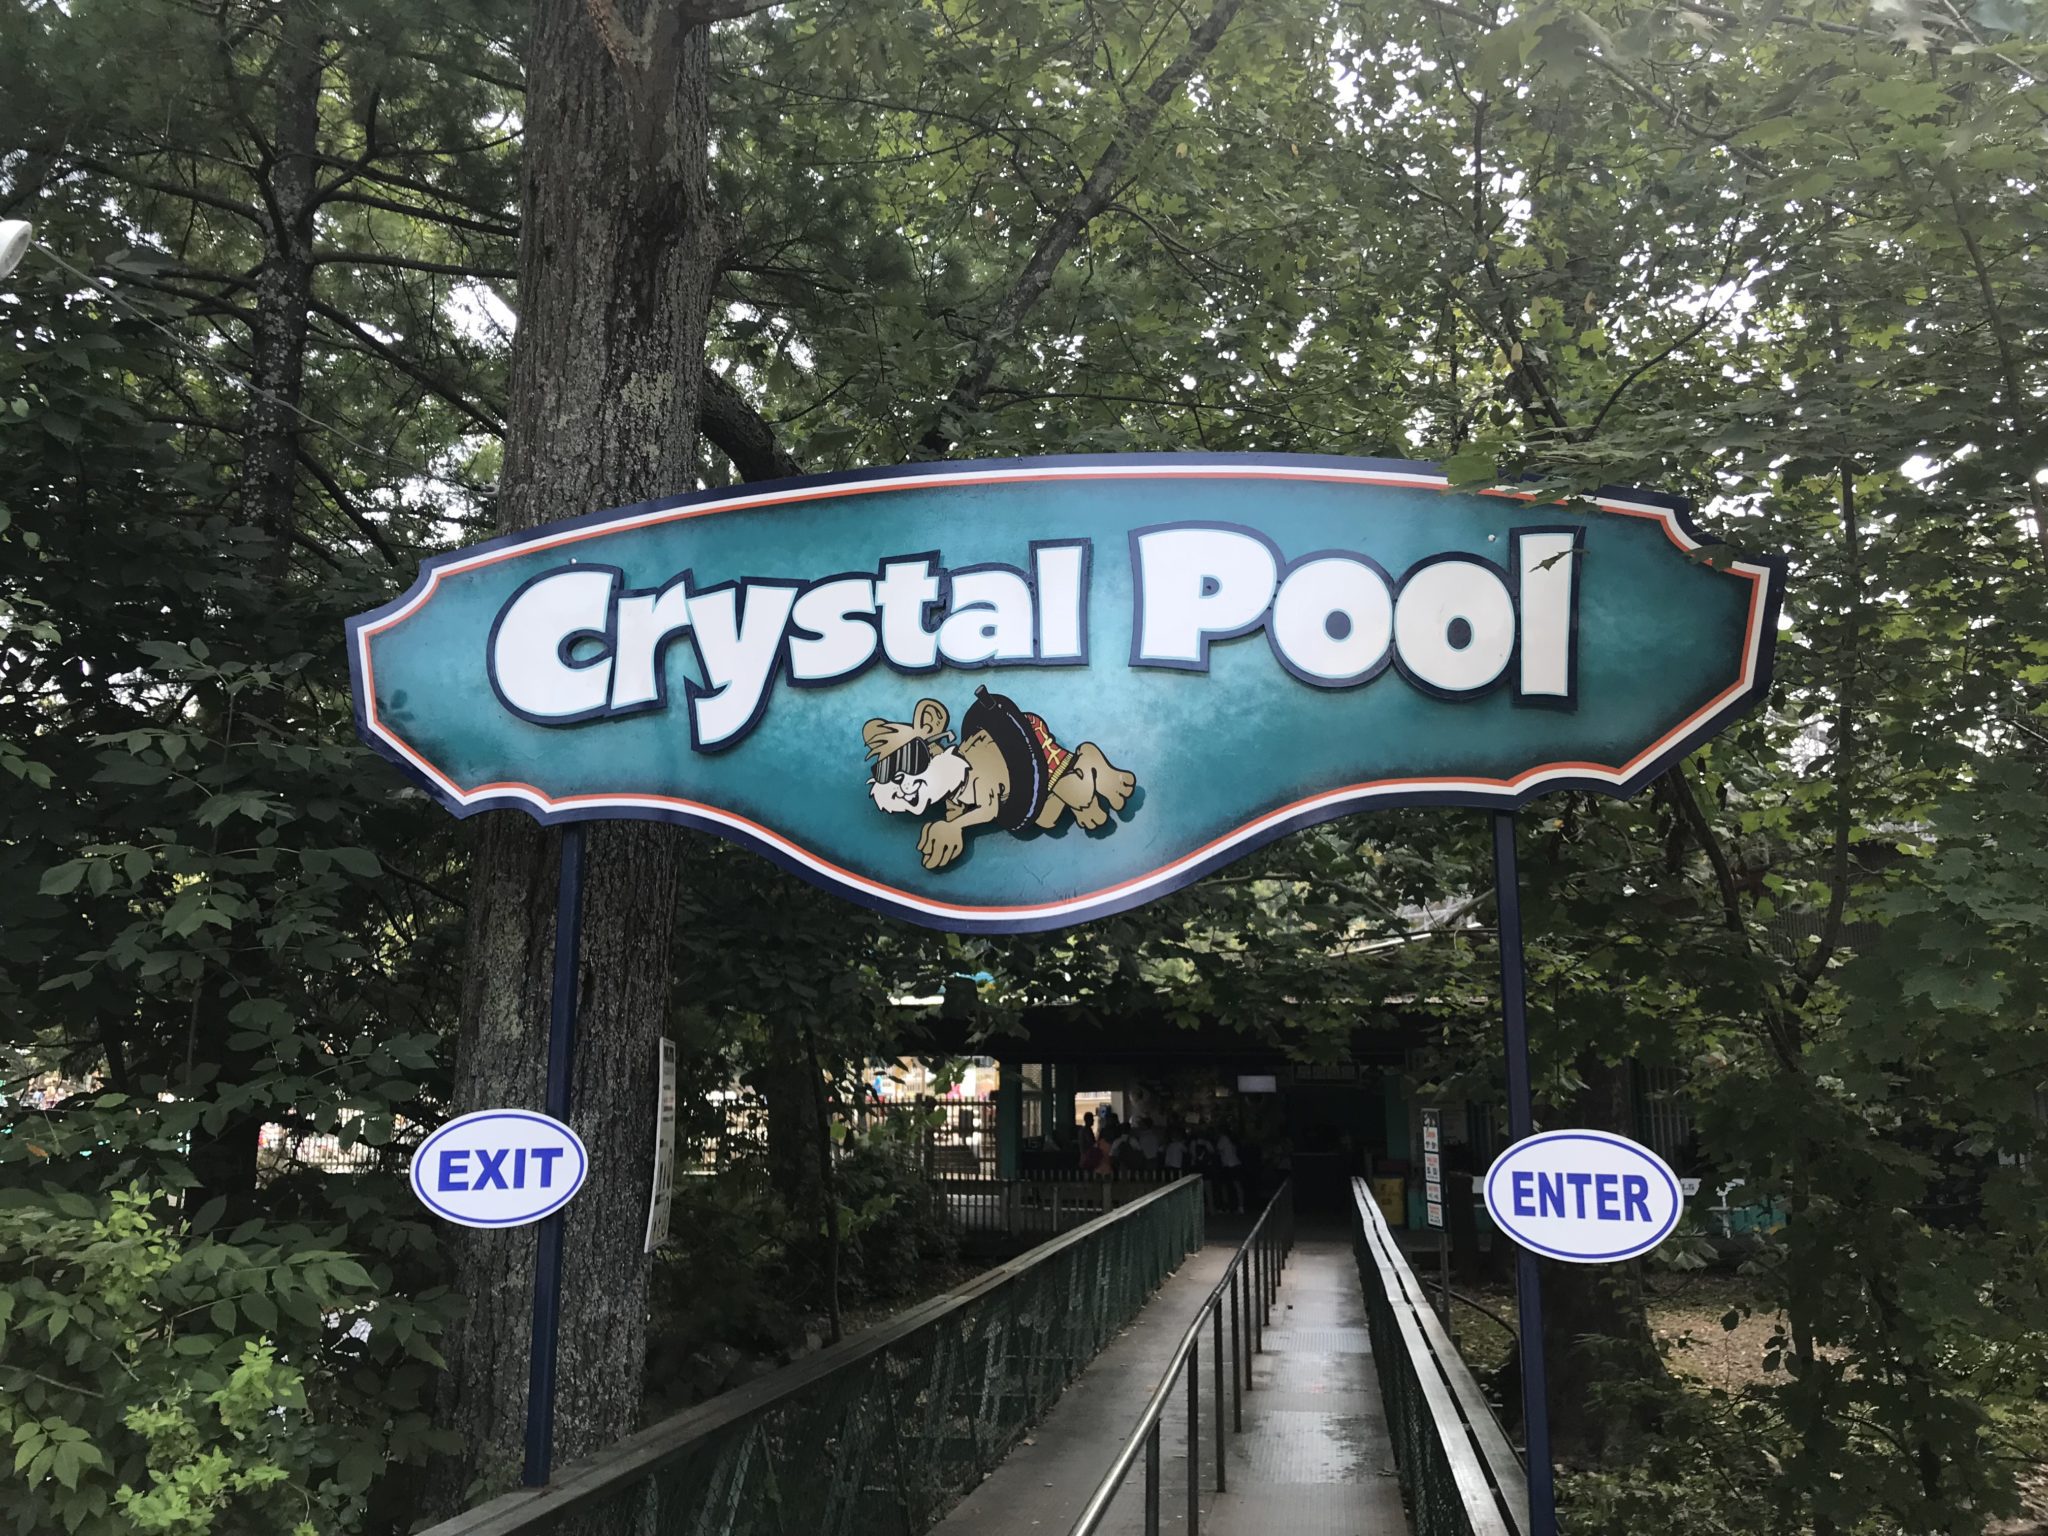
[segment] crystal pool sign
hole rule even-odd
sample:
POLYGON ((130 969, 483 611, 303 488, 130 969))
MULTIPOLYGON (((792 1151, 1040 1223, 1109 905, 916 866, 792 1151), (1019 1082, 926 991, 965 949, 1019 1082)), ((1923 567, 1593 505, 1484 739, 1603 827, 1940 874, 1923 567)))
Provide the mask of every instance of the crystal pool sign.
POLYGON ((964 932, 1048 930, 1145 903, 1294 828, 1376 805, 1453 804, 1508 809, 1558 789, 1629 795, 1761 699, 1769 679, 1783 563, 1718 547, 1668 497, 1621 491, 1564 503, 1450 489, 1431 465, 1317 457, 1170 455, 922 465, 715 492, 578 517, 431 559, 407 594, 348 625, 360 733, 456 815, 513 807, 546 822, 624 817, 675 820, 749 845, 815 883, 911 921, 964 932))

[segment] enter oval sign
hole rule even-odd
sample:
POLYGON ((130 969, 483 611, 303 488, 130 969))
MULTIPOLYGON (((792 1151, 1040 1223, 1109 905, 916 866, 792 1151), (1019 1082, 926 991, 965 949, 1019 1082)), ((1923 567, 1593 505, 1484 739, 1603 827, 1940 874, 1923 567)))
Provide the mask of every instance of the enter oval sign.
POLYGON ((409 1178, 417 1197, 438 1215, 462 1225, 481 1228, 511 1227, 535 1222, 563 1207, 581 1188, 590 1166, 584 1145, 573 1128, 547 1115, 518 1109, 488 1109, 460 1116, 437 1129, 415 1152, 409 1178))
POLYGON ((1678 1178, 1659 1155, 1627 1138, 1597 1130, 1569 1129, 1542 1133, 1513 1144, 1496 1159, 1485 1178, 1485 1204, 1496 1225, 1522 1246, 1547 1257, 1582 1264, 1618 1262, 1642 1255, 1660 1244, 1675 1228, 1684 1205, 1678 1178))

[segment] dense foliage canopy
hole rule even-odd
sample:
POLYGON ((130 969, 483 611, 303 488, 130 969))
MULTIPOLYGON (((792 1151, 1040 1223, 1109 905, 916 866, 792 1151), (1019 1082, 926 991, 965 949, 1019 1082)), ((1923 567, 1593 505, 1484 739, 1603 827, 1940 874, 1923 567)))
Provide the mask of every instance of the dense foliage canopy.
MULTIPOLYGON (((1438 458, 1465 482, 1528 475, 1560 493, 1628 481, 1690 494, 1715 532, 1794 562, 1772 705, 1634 802, 1545 801, 1524 826, 1540 1095, 1554 1115, 1582 1113, 1615 1062, 1683 1069, 1707 1160, 1792 1210, 1752 1265, 1779 1317, 1763 1385, 1734 1396, 1675 1394, 1657 1371, 1618 1374, 1651 1433, 1575 1445, 1566 1517, 1586 1532, 1977 1530, 2041 1456, 2048 1350, 2042 1012, 2048 993, 2048 452, 2042 171, 2048 17, 2018 0, 1527 1, 787 0, 712 25, 711 169, 721 254, 703 389, 699 484, 926 457, 1195 447, 1438 458)), ((0 1444, 0 1529, 216 1532, 402 1530, 434 1431, 440 1339, 461 1312, 440 1240, 402 1190, 404 1145, 448 1104, 470 842, 354 741, 339 621, 401 587, 418 557, 493 529, 519 292, 525 8, 508 0, 32 0, 0 11, 0 217, 33 217, 41 245, 0 289, 0 1444), (257 1180, 266 1122, 366 1147, 364 1174, 257 1180), (56 1107, 28 1109, 18 1087, 48 1069, 84 1086, 56 1107)), ((676 929, 677 1019, 694 1091, 890 1049, 890 1002, 982 971, 985 1013, 1059 1001, 1223 1019, 1325 1053, 1395 1012, 1437 1020, 1436 1076, 1492 1091, 1491 891, 1482 817, 1402 811, 1310 830, 1149 909, 1033 941, 947 940, 844 908, 734 848, 692 840, 676 929)))

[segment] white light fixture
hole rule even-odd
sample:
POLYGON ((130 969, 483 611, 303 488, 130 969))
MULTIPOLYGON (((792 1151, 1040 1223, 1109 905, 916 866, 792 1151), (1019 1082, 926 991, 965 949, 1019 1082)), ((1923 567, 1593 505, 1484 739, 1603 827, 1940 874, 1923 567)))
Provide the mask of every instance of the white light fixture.
POLYGON ((26 220, 0 220, 0 279, 4 279, 12 273, 27 253, 33 234, 33 226, 26 220))

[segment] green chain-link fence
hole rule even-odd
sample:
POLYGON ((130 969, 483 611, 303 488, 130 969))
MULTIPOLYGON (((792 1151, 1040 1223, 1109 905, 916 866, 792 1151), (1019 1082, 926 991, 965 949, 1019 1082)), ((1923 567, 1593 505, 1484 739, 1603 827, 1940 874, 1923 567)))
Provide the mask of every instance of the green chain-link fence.
POLYGON ((428 1530, 423 1536, 531 1536, 556 1531, 582 1536, 921 1536, 957 1498, 987 1475, 1205 1235, 1201 1179, 1189 1177, 1104 1216, 846 1343, 664 1422, 563 1473, 548 1490, 506 1496, 428 1530))
POLYGON ((1352 1198, 1355 1246, 1374 1358, 1413 1536, 1525 1536, 1529 1526, 1524 1472, 1478 1387, 1425 1298, 1364 1180, 1354 1180, 1352 1198))

